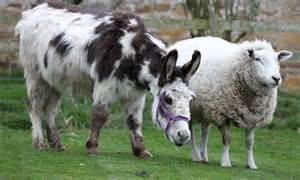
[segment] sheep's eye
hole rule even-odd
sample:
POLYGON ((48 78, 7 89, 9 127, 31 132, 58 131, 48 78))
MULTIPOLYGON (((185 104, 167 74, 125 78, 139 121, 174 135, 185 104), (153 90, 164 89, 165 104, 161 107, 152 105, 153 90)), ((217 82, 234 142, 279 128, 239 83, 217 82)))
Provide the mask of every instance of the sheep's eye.
POLYGON ((167 104, 172 105, 172 98, 171 98, 167 96, 166 95, 165 99, 164 99, 167 104))
POLYGON ((261 63, 262 65, 263 63, 260 58, 255 58, 255 61, 257 61, 261 63))

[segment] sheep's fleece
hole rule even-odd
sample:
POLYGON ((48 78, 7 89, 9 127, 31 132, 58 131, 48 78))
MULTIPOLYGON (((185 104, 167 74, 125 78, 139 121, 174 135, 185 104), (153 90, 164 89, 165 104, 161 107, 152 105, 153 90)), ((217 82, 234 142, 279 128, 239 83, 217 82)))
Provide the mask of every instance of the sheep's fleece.
POLYGON ((243 74, 251 73, 251 60, 248 56, 248 49, 258 50, 265 49, 275 52, 269 43, 265 41, 244 42, 240 44, 231 43, 219 38, 211 37, 202 37, 181 41, 170 47, 169 50, 177 48, 179 55, 177 64, 181 65, 189 61, 192 54, 197 48, 201 53, 201 65, 190 81, 190 86, 195 92, 197 97, 193 104, 194 114, 194 118, 203 121, 211 121, 220 126, 225 119, 231 119, 238 127, 249 128, 258 127, 271 122, 276 105, 277 87, 268 88, 266 85, 260 86, 255 83, 248 86, 248 82, 252 82, 251 76, 245 76, 246 79, 241 79, 243 74), (245 85, 243 80, 247 81, 245 85))

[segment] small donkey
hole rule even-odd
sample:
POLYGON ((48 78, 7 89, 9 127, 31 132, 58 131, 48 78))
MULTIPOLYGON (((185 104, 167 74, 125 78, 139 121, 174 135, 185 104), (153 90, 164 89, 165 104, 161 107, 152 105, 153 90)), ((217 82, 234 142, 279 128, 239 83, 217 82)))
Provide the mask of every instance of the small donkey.
POLYGON ((95 154, 98 143, 99 132, 106 122, 108 115, 108 108, 110 104, 118 100, 122 103, 126 114, 126 122, 130 131, 130 137, 134 155, 144 158, 153 156, 144 148, 141 129, 142 123, 142 115, 147 91, 151 92, 154 97, 153 108, 153 119, 164 131, 166 135, 174 144, 179 145, 187 143, 191 137, 188 123, 190 116, 189 104, 194 95, 187 85, 188 81, 196 71, 200 63, 200 53, 196 50, 191 61, 181 67, 176 67, 177 51, 175 50, 167 54, 163 43, 150 34, 139 17, 132 15, 112 12, 92 14, 76 6, 72 6, 56 3, 44 3, 24 12, 16 27, 16 33, 20 38, 20 58, 24 68, 29 99, 29 114, 33 127, 32 137, 37 149, 41 150, 45 148, 41 125, 41 114, 45 113, 47 125, 47 136, 50 146, 56 150, 61 150, 65 148, 60 142, 55 123, 56 109, 62 94, 67 91, 81 95, 92 95, 93 101, 92 122, 90 135, 86 144, 87 154, 95 154))

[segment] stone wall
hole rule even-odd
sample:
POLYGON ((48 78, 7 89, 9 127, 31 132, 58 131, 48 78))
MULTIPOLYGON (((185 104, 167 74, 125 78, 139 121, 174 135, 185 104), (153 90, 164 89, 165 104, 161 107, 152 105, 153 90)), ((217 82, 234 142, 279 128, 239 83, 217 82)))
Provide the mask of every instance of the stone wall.
POLYGON ((185 6, 184 0, 123 0, 119 7, 118 6, 117 10, 139 14, 141 17, 146 18, 162 18, 181 19, 186 19, 188 14, 187 13, 184 6, 185 6))
MULTIPOLYGON (((158 19, 171 19, 180 21, 191 20, 191 14, 185 10, 185 0, 85 0, 81 5, 97 9, 115 9, 118 11, 134 13, 145 19, 151 19, 154 21, 158 19)), ((18 48, 17 40, 14 37, 14 26, 19 18, 22 10, 29 8, 31 3, 35 2, 37 0, 0 0, 0 68, 5 69, 17 66, 18 48)), ((291 21, 300 24, 300 0, 260 0, 260 5, 259 9, 258 20, 271 21, 277 20, 286 21, 291 21)), ((297 54, 300 60, 300 30, 293 32, 258 32, 246 37, 248 39, 252 39, 256 37, 266 39, 272 42, 276 49, 287 49, 291 50, 297 54)), ((164 24, 160 24, 159 26, 151 27, 149 28, 158 35, 162 39, 170 44, 179 40, 190 38, 189 28, 184 25, 168 26, 164 24)), ((290 89, 300 91, 300 61, 292 62, 283 64, 283 72, 285 72, 285 81, 284 85, 290 89)))

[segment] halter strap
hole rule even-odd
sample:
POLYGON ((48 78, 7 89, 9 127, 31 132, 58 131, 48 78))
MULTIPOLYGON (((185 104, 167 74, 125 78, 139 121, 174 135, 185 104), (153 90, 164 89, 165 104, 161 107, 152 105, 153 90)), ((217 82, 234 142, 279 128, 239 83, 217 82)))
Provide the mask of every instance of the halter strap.
POLYGON ((173 121, 186 121, 186 122, 190 121, 190 119, 184 116, 180 115, 173 115, 164 99, 166 97, 166 93, 160 94, 160 92, 158 93, 159 97, 159 102, 157 107, 156 118, 157 123, 162 127, 158 119, 159 114, 167 120, 167 125, 164 130, 165 135, 168 136, 168 132, 171 124, 173 121))

